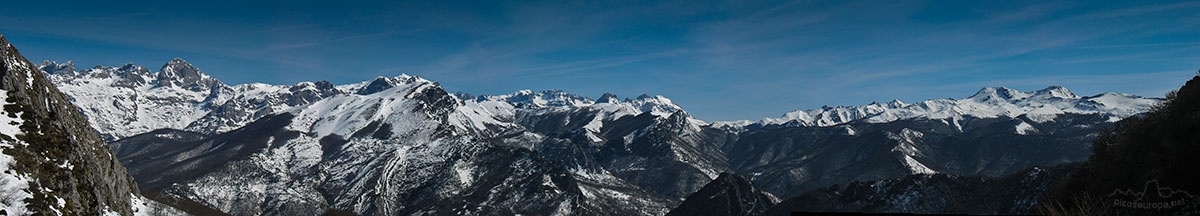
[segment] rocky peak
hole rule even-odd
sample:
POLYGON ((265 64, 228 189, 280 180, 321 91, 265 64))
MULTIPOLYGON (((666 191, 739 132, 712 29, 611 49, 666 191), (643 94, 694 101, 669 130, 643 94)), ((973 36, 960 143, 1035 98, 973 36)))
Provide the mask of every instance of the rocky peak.
POLYGON ((649 112, 655 115, 665 117, 670 115, 670 114, 683 109, 677 105, 671 100, 660 95, 651 96, 647 94, 643 94, 634 99, 626 99, 626 102, 641 110, 643 112, 649 112))
POLYGON ((690 127, 691 116, 682 110, 678 110, 673 112, 665 119, 659 123, 662 125, 673 130, 680 130, 685 129, 690 127))
POLYGON ((619 98, 615 94, 609 93, 604 93, 601 97, 596 100, 596 103, 615 103, 620 102, 619 98))
POLYGON ((308 90, 320 92, 325 92, 338 91, 333 84, 327 81, 322 80, 317 82, 301 82, 294 85, 289 88, 289 91, 296 92, 308 90))
POLYGON ((148 72, 148 70, 143 67, 135 65, 132 63, 127 63, 118 68, 117 67, 117 71, 122 72, 126 72, 135 73, 139 71, 144 71, 148 72))
POLYGON ((416 107, 414 111, 423 112, 444 120, 447 114, 454 111, 460 101, 457 100, 447 92, 436 82, 430 82, 421 84, 410 91, 405 97, 408 98, 415 99, 421 103, 416 107))
POLYGON ((223 83, 202 73, 199 69, 193 66, 189 63, 179 58, 175 58, 162 66, 156 77, 157 83, 156 87, 162 87, 177 86, 186 89, 196 91, 207 91, 208 89, 217 85, 223 85, 223 83))
POLYGON ((356 92, 356 94, 363 95, 367 95, 382 91, 396 86, 385 77, 379 76, 381 77, 377 77, 368 83, 356 92))
POLYGON ((968 98, 978 100, 980 101, 997 100, 1009 101, 1014 100, 1026 98, 1028 96, 1026 93, 1016 90, 1004 87, 985 87, 980 90, 975 94, 968 98))
POLYGON ((77 72, 76 67, 72 60, 65 63, 58 63, 53 61, 45 60, 42 63, 38 64, 38 68, 44 72, 48 74, 73 74, 77 72))
POLYGON ((119 86, 132 87, 144 84, 149 83, 151 78, 152 74, 149 70, 141 66, 137 66, 131 63, 127 63, 113 72, 115 76, 122 78, 113 85, 119 86))
POLYGON ((1076 94, 1062 86, 1050 86, 1050 87, 1037 91, 1033 94, 1036 96, 1048 97, 1059 98, 1080 98, 1076 94))
POLYGON ((335 85, 330 82, 325 80, 320 80, 322 81, 315 82, 314 85, 317 89, 321 90, 334 89, 335 87, 335 85))
POLYGON ((368 82, 358 89, 355 94, 363 95, 367 95, 372 94, 386 90, 405 83, 409 83, 413 82, 415 77, 407 76, 409 75, 402 75, 395 77, 387 77, 379 76, 368 82))
POLYGON ((596 103, 589 98, 569 93, 562 90, 553 89, 537 92, 530 90, 522 90, 506 95, 490 96, 486 97, 492 100, 501 100, 509 102, 519 107, 530 108, 544 108, 548 107, 555 108, 571 108, 585 106, 596 103))

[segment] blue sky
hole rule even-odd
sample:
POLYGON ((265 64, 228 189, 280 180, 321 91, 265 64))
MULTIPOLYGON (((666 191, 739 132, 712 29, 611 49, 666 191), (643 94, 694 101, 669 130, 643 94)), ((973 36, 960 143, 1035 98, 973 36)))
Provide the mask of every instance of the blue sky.
POLYGON ((824 105, 856 105, 895 99, 911 102, 928 99, 965 97, 986 86, 1003 86, 1030 91, 1053 85, 1064 86, 1083 96, 1111 91, 1156 96, 1179 86, 1200 69, 1200 2, 1068 1, 700 1, 366 2, 344 1, 314 3, 217 1, 197 2, 65 2, 31 1, 8 2, 0 11, 0 31, 31 60, 75 61, 81 67, 134 63, 156 69, 175 56, 188 60, 206 73, 232 84, 255 82, 282 84, 319 80, 346 83, 405 73, 437 81, 449 90, 479 94, 503 94, 522 89, 560 89, 594 98, 608 91, 628 98, 644 93, 666 95, 701 120, 757 119, 824 105))

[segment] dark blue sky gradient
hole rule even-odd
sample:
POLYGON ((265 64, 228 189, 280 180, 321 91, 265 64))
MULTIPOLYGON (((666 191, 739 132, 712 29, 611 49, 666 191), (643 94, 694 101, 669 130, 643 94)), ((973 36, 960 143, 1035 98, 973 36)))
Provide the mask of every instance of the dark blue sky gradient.
POLYGON ((1180 85, 1200 68, 1200 2, 1064 1, 835 1, 821 2, 733 1, 686 1, 406 2, 369 2, 341 1, 316 3, 219 1, 77 2, 21 1, 0 6, 0 31, 31 60, 74 61, 82 68, 131 62, 156 69, 171 58, 184 58, 205 72, 231 84, 258 82, 281 84, 320 80, 347 83, 407 73, 439 82, 449 90, 481 94, 503 94, 522 89, 561 89, 595 98, 607 91, 629 98, 643 93, 667 95, 701 120, 756 119, 823 105, 854 105, 899 99, 909 102, 935 98, 962 98, 985 86, 1004 86, 1029 91, 1060 84, 1084 96, 1110 91, 1157 96, 1180 85))

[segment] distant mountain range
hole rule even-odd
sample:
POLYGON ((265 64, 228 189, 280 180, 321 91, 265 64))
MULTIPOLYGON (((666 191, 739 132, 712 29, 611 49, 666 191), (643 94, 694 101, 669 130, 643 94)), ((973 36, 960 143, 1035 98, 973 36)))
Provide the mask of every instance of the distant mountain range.
MULTIPOLYGON (((1087 160, 1091 139, 1118 119, 1144 112, 1162 100, 1112 92, 1082 98, 1059 86, 1028 93, 1000 87, 986 88, 967 98, 930 100, 909 104, 898 101, 797 111, 757 121, 707 122, 696 119, 666 97, 645 95, 623 99, 607 93, 595 100, 561 91, 520 91, 504 95, 473 96, 463 93, 449 93, 435 82, 412 76, 381 77, 358 83, 335 85, 325 81, 280 85, 258 84, 226 85, 177 58, 155 72, 133 65, 77 70, 72 63, 44 62, 38 66, 81 110, 93 127, 107 138, 146 196, 194 212, 219 212, 237 215, 286 215, 323 213, 375 215, 416 214, 485 214, 664 215, 697 191, 722 191, 702 189, 720 176, 725 185, 755 184, 740 197, 753 198, 757 204, 774 196, 785 201, 831 185, 938 174, 1001 177, 1041 167, 1087 160)), ((767 209, 742 205, 730 205, 761 213, 767 209)))

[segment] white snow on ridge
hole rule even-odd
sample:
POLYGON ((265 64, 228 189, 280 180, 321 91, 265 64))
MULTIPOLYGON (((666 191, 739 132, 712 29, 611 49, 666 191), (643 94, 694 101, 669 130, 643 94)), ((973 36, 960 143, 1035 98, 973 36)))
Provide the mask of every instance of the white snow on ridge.
POLYGON ((489 101, 501 101, 509 103, 518 108, 536 110, 562 110, 576 108, 588 108, 606 113, 607 119, 613 119, 628 115, 635 115, 647 112, 659 117, 667 117, 677 111, 682 111, 683 109, 664 96, 658 95, 653 96, 643 95, 633 99, 615 100, 598 102, 589 98, 572 94, 559 90, 549 90, 537 92, 529 90, 521 90, 510 94, 493 96, 489 95, 480 96, 476 100, 480 102, 489 101))
POLYGON ((907 155, 902 155, 903 159, 906 166, 911 170, 912 174, 936 174, 937 172, 927 167, 912 157, 907 155))
MULTIPOLYGON (((57 71, 49 76, 59 89, 71 97, 72 102, 81 108, 87 115, 90 124, 100 132, 121 137, 141 133, 160 128, 172 128, 181 129, 190 122, 201 117, 208 111, 203 105, 210 92, 191 91, 174 85, 164 86, 155 86, 151 81, 155 79, 152 73, 142 67, 128 64, 121 67, 97 67, 81 71, 57 71)), ((55 63, 43 63, 42 68, 55 63)))
POLYGON ((1156 104, 1161 103, 1162 99, 1117 93, 1105 93, 1093 96, 1081 97, 1063 87, 1053 86, 1037 91, 1027 92, 1001 87, 993 87, 983 88, 974 95, 961 99, 937 99, 908 104, 895 100, 885 104, 875 103, 859 106, 823 107, 819 109, 800 110, 789 112, 777 118, 765 118, 757 122, 741 121, 714 122, 713 126, 738 128, 754 124, 796 126, 831 126, 858 120, 862 120, 873 123, 882 123, 905 119, 925 118, 930 119, 960 119, 965 116, 984 118, 1007 117, 1016 117, 1024 115, 1037 122, 1049 121, 1061 114, 1100 114, 1108 117, 1110 121, 1117 121, 1123 118, 1147 111, 1156 104))
POLYGON ((318 84, 311 82, 302 82, 295 85, 275 85, 260 83, 252 83, 229 86, 203 73, 180 58, 166 63, 159 72, 152 72, 144 67, 128 64, 118 67, 97 66, 93 68, 77 71, 71 62, 60 64, 46 60, 39 66, 62 92, 66 93, 87 117, 90 124, 103 134, 121 138, 163 128, 179 129, 205 133, 229 131, 254 120, 260 116, 289 109, 296 105, 309 103, 321 97, 326 92, 342 86, 329 85, 330 89, 318 89, 318 84))
MULTIPOLYGON (((248 103, 278 100, 280 96, 304 89, 317 90, 313 82, 302 82, 295 85, 276 85, 256 83, 227 86, 217 81, 207 90, 189 89, 174 85, 157 85, 155 74, 139 66, 99 67, 76 72, 72 63, 60 64, 46 62, 38 67, 50 70, 52 80, 84 111, 90 123, 101 132, 120 138, 162 128, 173 128, 205 133, 229 131, 246 124, 265 114, 282 112, 306 106, 317 101, 304 101, 291 105, 278 102, 248 103), (218 109, 232 110, 242 116, 229 117, 227 113, 210 116, 218 109)), ((874 103, 858 106, 838 106, 788 112, 777 118, 767 118, 757 121, 740 120, 708 123, 688 117, 695 124, 719 128, 738 129, 753 125, 808 126, 832 126, 860 120, 873 123, 880 123, 906 119, 950 119, 955 126, 964 117, 990 118, 1025 116, 1033 122, 1048 122, 1063 114, 1101 114, 1114 121, 1145 111, 1162 100, 1118 93, 1106 93, 1083 98, 1062 87, 1054 86, 1037 91, 1026 92, 1000 87, 983 88, 974 95, 960 99, 935 99, 910 104, 895 100, 885 103, 874 103)), ((537 91, 521 90, 510 94, 464 98, 453 96, 459 104, 450 118, 455 125, 468 130, 488 131, 490 126, 510 126, 518 111, 551 112, 584 109, 597 112, 596 117, 587 121, 586 128, 594 141, 604 122, 627 116, 648 113, 663 119, 683 109, 666 97, 645 95, 631 99, 617 100, 615 95, 607 94, 596 100, 558 90, 537 91)), ((357 83, 332 86, 344 102, 362 99, 359 94, 389 94, 386 89, 419 83, 433 83, 415 76, 401 75, 394 77, 381 77, 357 83)), ((192 71, 192 67, 181 60, 174 60, 160 71, 192 71)), ((199 72, 201 79, 214 79, 199 72)), ((393 103, 376 103, 382 106, 393 103)))
MULTIPOLYGON (((205 74, 181 59, 174 59, 157 72, 131 64, 115 67, 98 66, 88 69, 76 71, 73 63, 69 62, 61 64, 48 61, 38 65, 51 79, 86 115, 90 124, 103 134, 118 139, 163 128, 170 128, 205 133, 215 133, 233 130, 267 114, 294 110, 325 99, 330 96, 321 96, 306 102, 312 96, 290 97, 320 91, 313 82, 303 82, 292 85, 276 85, 261 83, 253 83, 228 86, 205 74), (191 83, 199 78, 199 83, 191 83)), ((599 124, 603 121, 647 112, 662 118, 682 109, 665 97, 644 95, 635 99, 597 101, 558 90, 539 91, 523 90, 511 94, 464 99, 456 98, 460 105, 450 117, 455 125, 472 130, 486 131, 489 125, 505 126, 513 120, 517 109, 529 111, 562 111, 579 108, 598 110, 605 113, 594 121, 599 124)), ((402 74, 394 77, 380 77, 362 82, 340 85, 329 85, 341 102, 355 101, 371 97, 360 97, 365 95, 384 94, 393 89, 423 90, 408 87, 424 88, 437 84, 418 77, 402 74), (404 86, 418 84, 433 84, 425 86, 404 86)), ((379 106, 393 103, 374 103, 379 106)), ((393 101, 397 97, 383 97, 393 101)), ((337 110, 323 110, 330 113, 337 110)))
POLYGON ((1031 125, 1026 122, 1022 122, 1015 126, 1015 130, 1017 134, 1024 135, 1028 135, 1032 133, 1036 133, 1039 131, 1031 125))

